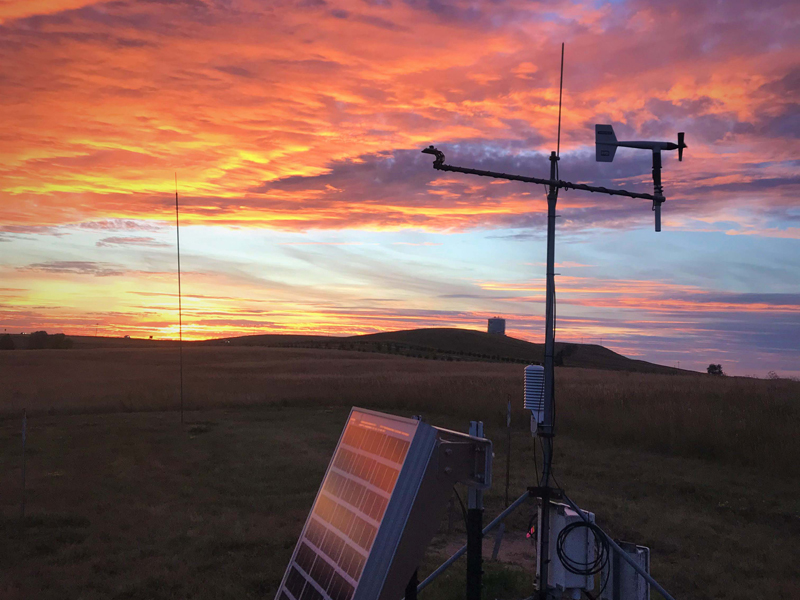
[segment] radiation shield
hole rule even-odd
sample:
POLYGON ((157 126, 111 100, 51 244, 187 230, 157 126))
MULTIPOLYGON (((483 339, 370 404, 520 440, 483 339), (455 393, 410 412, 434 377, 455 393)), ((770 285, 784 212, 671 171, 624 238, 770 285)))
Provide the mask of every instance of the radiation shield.
POLYGON ((454 483, 459 481, 482 487, 490 485, 491 441, 436 428, 421 421, 355 408, 351 412, 278 591, 276 600, 397 600, 423 557, 425 548, 438 528, 454 483))

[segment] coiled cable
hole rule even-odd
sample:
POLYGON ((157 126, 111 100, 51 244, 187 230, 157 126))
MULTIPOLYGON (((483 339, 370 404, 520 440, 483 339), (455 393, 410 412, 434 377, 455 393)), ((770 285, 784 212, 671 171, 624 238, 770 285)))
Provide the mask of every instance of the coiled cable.
POLYGON ((574 574, 584 576, 592 576, 601 572, 608 565, 611 549, 606 537, 600 528, 593 523, 584 521, 574 521, 563 528, 559 533, 556 544, 557 555, 565 569, 574 574), (587 528, 593 534, 595 549, 594 558, 586 561, 580 561, 568 556, 565 549, 566 540, 570 533, 580 528, 587 528))

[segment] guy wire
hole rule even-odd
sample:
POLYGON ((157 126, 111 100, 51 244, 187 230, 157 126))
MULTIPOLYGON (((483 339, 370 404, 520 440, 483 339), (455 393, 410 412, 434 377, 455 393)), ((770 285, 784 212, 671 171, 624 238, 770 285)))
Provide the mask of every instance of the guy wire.
POLYGON ((179 350, 180 392, 180 420, 182 425, 184 422, 184 417, 183 368, 182 337, 182 304, 181 281, 180 243, 179 226, 179 206, 177 180, 177 173, 175 173, 175 199, 176 221, 177 257, 178 288, 179 312, 179 350))

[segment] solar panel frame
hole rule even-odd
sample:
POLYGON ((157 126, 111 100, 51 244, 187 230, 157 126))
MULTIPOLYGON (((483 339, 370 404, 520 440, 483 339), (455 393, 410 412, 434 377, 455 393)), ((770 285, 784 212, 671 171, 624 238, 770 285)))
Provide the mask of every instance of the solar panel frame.
POLYGON ((357 600, 374 599, 381 589, 404 529, 415 495, 407 493, 395 495, 395 490, 414 490, 419 488, 436 441, 436 435, 430 426, 420 421, 353 407, 341 435, 278 591, 277 600, 357 600), (401 463, 396 462, 397 450, 374 435, 361 436, 366 449, 350 445, 346 439, 366 419, 367 423, 377 422, 388 427, 387 422, 396 426, 395 433, 407 433, 411 438, 401 463), (360 501, 364 502, 368 493, 380 498, 388 491, 389 495, 380 518, 376 519, 359 509, 371 507, 368 499, 364 505, 352 506, 353 494, 343 501, 332 493, 342 480, 364 490, 358 492, 360 501), (364 560, 354 574, 337 562, 347 549, 352 550, 364 560), (338 552, 329 546, 324 548, 329 536, 334 536, 343 543, 338 552), (392 462, 401 467, 389 490, 385 489, 392 477, 392 462), (390 458, 373 452, 380 449, 390 451, 390 458), (357 473, 347 472, 348 467, 358 469, 357 473), (380 527, 385 520, 390 527, 380 527), (309 563, 309 553, 313 554, 313 560, 309 563), (332 520, 338 520, 339 528, 332 520))
POLYGON ((457 481, 483 490, 491 484, 492 445, 489 440, 435 427, 421 421, 354 407, 350 413, 278 590, 276 600, 396 600, 423 558, 425 550, 443 517, 453 486, 457 481))

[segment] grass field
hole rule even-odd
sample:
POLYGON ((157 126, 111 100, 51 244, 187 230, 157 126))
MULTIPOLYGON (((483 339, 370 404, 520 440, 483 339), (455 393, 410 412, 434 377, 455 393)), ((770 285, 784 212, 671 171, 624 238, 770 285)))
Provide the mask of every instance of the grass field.
MULTIPOLYGON (((557 423, 565 432, 622 446, 764 468, 774 473, 800 476, 800 383, 788 380, 762 380, 689 374, 669 375, 557 367, 557 423)), ((507 399, 511 399, 520 424, 525 422, 522 407, 522 365, 483 362, 443 362, 356 351, 252 347, 190 347, 185 349, 185 404, 189 410, 270 404, 284 406, 370 406, 421 412, 437 412, 469 419, 497 420, 504 418, 507 399)), ((175 348, 117 348, 58 351, 14 351, 0 354, 0 415, 19 415, 25 407, 32 414, 57 414, 175 409, 179 404, 178 353, 175 348)))
MULTIPOLYGON (((504 437, 499 427, 507 396, 518 409, 521 389, 520 365, 429 361, 375 354, 322 350, 195 347, 185 353, 187 423, 182 427, 174 410, 178 402, 175 349, 124 349, 14 352, 1 354, 0 493, 0 598, 272 598, 350 407, 360 405, 402 414, 421 413, 432 423, 465 430, 469 419, 483 419, 496 443, 496 485, 487 498, 487 517, 501 510, 504 437), (20 526, 20 410, 29 410, 27 520, 20 526)), ((556 477, 578 503, 598 514, 598 522, 615 537, 651 546, 654 574, 679 598, 800 598, 800 574, 796 566, 800 521, 798 384, 793 382, 565 369, 557 370, 559 436, 556 447, 556 477)), ((507 562, 487 565, 487 598, 521 598, 531 592, 530 549, 522 536, 531 512, 526 508, 508 522, 513 533, 500 557, 507 562)), ((516 410, 511 492, 514 497, 533 481, 533 447, 522 411, 516 410)), ((463 598, 463 572, 456 570, 422 596, 437 600, 463 598)), ((464 540, 459 523, 452 534, 442 530, 428 554, 428 570, 464 540)))

